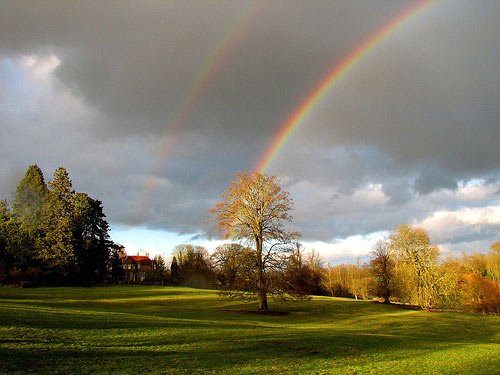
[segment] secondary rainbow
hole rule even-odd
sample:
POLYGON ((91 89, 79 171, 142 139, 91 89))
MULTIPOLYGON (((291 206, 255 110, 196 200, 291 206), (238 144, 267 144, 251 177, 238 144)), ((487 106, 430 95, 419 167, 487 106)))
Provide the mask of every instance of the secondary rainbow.
POLYGON ((138 199, 136 200, 135 215, 140 215, 141 211, 147 204, 152 191, 157 184, 157 177, 160 173, 170 152, 171 152, 177 140, 182 129, 197 103, 198 103, 209 84, 221 69, 230 53, 238 44, 241 39, 247 34, 250 28, 258 17, 263 11, 267 3, 264 1, 258 1, 251 4, 236 24, 228 31, 223 39, 212 53, 208 55, 197 74, 192 79, 187 91, 187 95, 179 107, 174 116, 171 124, 163 138, 156 155, 152 158, 153 162, 152 166, 146 175, 146 179, 141 190, 138 199))
POLYGON ((291 114, 280 128, 278 132, 274 137, 271 143, 260 158, 255 170, 262 173, 266 172, 278 153, 303 120, 307 115, 327 92, 331 89, 347 74, 351 71, 354 66, 379 44, 390 36, 404 24, 422 13, 438 0, 425 0, 414 3, 391 19, 389 22, 372 34, 347 55, 344 59, 331 70, 324 79, 320 82, 291 114))

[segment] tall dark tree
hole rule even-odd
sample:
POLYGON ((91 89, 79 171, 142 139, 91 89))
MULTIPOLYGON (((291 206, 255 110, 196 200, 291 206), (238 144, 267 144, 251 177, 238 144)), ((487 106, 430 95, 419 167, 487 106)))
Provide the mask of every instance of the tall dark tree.
POLYGON ((78 276, 81 283, 87 285, 97 282, 102 282, 107 272, 107 266, 111 251, 112 243, 109 238, 109 225, 106 220, 103 211, 102 202, 91 198, 85 193, 76 193, 74 203, 73 240, 73 245, 75 257, 75 262, 78 276))
POLYGON ((268 311, 267 294, 282 295, 287 292, 286 286, 277 275, 286 265, 286 258, 284 254, 292 251, 297 241, 298 234, 289 232, 284 229, 284 223, 292 220, 290 213, 292 202, 288 192, 282 190, 276 177, 256 172, 238 174, 230 186, 223 194, 223 198, 211 212, 214 216, 220 230, 233 239, 238 240, 246 240, 254 249, 256 269, 255 278, 255 288, 252 292, 257 296, 259 302, 258 309, 262 311, 268 311))
POLYGON ((179 285, 181 276, 180 277, 180 272, 179 265, 177 261, 177 259, 174 254, 171 264, 170 269, 170 275, 171 283, 174 285, 179 285))
POLYGON ((124 246, 117 244, 112 244, 111 248, 111 252, 109 260, 110 277, 113 282, 123 281, 124 275, 124 271, 123 266, 122 259, 125 255, 125 250, 124 246))
POLYGON ((375 280, 375 284, 376 288, 375 293, 384 298, 384 303, 389 304, 391 295, 393 290, 393 286, 395 274, 395 262, 394 255, 391 253, 388 241, 384 240, 379 240, 373 247, 371 254, 370 264, 371 270, 375 280))
POLYGON ((147 273, 146 277, 148 281, 156 283, 161 283, 162 286, 166 280, 168 276, 168 273, 166 269, 165 262, 162 256, 160 255, 156 255, 153 260, 153 269, 149 272, 147 273))

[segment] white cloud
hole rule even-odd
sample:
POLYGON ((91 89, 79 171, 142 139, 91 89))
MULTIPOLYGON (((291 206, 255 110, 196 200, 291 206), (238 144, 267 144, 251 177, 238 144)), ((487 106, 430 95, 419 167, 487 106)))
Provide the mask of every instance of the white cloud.
POLYGON ((429 230, 436 230, 445 231, 450 225, 457 224, 473 225, 490 224, 500 225, 500 206, 490 206, 486 207, 466 208, 454 211, 438 211, 433 213, 422 221, 420 225, 429 230))
POLYGON ((456 192, 456 197, 461 201, 481 201, 486 199, 490 199, 499 191, 500 187, 498 183, 496 184, 491 183, 487 184, 482 180, 473 180, 466 182, 460 182, 458 188, 456 192))
POLYGON ((32 79, 45 83, 51 82, 53 79, 53 75, 56 69, 61 65, 61 61, 58 56, 52 54, 45 56, 40 56, 32 54, 33 55, 26 55, 19 58, 19 62, 21 67, 29 74, 32 79))
POLYGON ((388 202, 390 198, 386 196, 383 189, 382 184, 374 184, 370 183, 370 184, 355 192, 352 198, 358 202, 358 203, 372 206, 373 205, 382 205, 388 202))
POLYGON ((319 252, 324 262, 331 263, 331 264, 338 263, 339 259, 347 259, 352 261, 357 257, 366 257, 371 251, 374 244, 379 240, 385 238, 388 234, 388 232, 385 231, 381 232, 376 232, 363 235, 356 235, 345 238, 337 239, 329 243, 321 241, 304 241, 303 244, 306 251, 315 250, 319 252))

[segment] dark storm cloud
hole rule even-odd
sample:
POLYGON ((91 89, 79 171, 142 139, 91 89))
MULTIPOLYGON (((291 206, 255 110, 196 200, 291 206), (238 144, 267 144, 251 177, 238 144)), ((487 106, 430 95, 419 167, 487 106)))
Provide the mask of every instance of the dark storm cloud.
POLYGON ((435 8, 436 16, 445 11, 451 12, 450 17, 444 17, 439 24, 422 24, 419 32, 412 35, 396 35, 390 46, 381 46, 363 61, 354 73, 345 78, 320 104, 311 121, 311 131, 324 141, 324 136, 330 136, 332 142, 360 144, 367 143, 374 145, 391 156, 396 163, 405 167, 418 167, 431 164, 441 169, 444 174, 452 174, 456 178, 462 178, 462 174, 487 173, 498 168, 500 159, 496 150, 500 135, 499 117, 500 111, 498 107, 500 75, 495 67, 500 60, 498 39, 499 29, 493 20, 500 11, 500 5, 487 2, 480 2, 475 5, 461 3, 457 7, 435 8))
MULTIPOLYGON (((227 186, 235 172, 252 169, 284 121, 326 74, 363 40, 410 4, 405 1, 333 1, 327 2, 283 1, 257 2, 233 1, 136 1, 68 2, 4 1, 0 3, 0 58, 2 62, 0 109, 1 132, 0 195, 9 197, 27 165, 37 161, 48 175, 59 165, 67 166, 77 188, 104 201, 110 221, 187 233, 201 233, 206 213, 227 186), (176 118, 192 92, 192 84, 210 61, 216 61, 191 111, 177 133, 171 131, 176 118), (37 68, 43 81, 23 82, 23 77, 37 68), (19 68, 27 56, 33 56, 34 66, 19 68), (157 165, 160 154, 166 157, 157 165)), ((370 52, 321 99, 284 146, 268 171, 282 176, 296 203, 294 225, 310 240, 324 240, 392 229, 402 222, 418 222, 437 209, 458 209, 457 197, 433 201, 436 191, 459 192, 459 182, 477 179, 493 186, 499 182, 500 95, 498 3, 486 1, 437 2, 370 52)), ((489 195, 479 204, 496 204, 495 198, 489 195)))

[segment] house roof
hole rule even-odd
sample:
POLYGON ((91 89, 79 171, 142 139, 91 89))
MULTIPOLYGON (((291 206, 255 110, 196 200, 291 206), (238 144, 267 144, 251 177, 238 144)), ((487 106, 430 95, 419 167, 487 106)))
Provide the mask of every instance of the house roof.
POLYGON ((151 264, 152 262, 152 260, 147 256, 126 256, 123 261, 125 262, 128 260, 130 260, 132 262, 144 264, 151 264))

